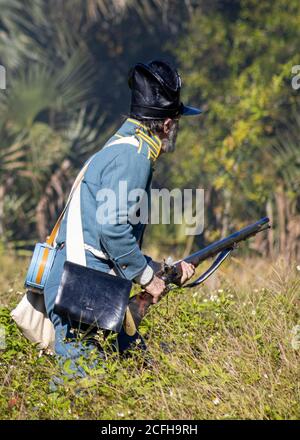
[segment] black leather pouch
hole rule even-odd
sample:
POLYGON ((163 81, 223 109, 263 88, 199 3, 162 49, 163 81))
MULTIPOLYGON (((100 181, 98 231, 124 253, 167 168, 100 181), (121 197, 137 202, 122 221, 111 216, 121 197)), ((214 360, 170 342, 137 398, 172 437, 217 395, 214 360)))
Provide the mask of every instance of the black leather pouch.
POLYGON ((54 308, 54 312, 72 322, 76 322, 95 326, 102 329, 111 330, 116 332, 120 332, 129 298, 132 282, 129 280, 67 261, 64 264, 64 270, 56 299, 54 308))

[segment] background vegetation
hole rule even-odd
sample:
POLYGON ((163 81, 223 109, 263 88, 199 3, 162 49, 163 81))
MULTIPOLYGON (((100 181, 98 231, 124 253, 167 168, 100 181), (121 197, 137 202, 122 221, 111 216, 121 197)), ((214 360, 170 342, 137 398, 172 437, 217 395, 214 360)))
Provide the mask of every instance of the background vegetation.
POLYGON ((7 69, 7 90, 0 90, 0 255, 0 325, 5 328, 7 349, 0 352, 0 418, 299 418, 299 299, 300 216, 299 91, 292 88, 292 66, 299 64, 300 5, 298 0, 110 0, 0 0, 0 63, 7 69), (161 57, 177 66, 183 80, 182 99, 205 109, 203 116, 182 121, 176 152, 157 161, 153 187, 205 188, 205 231, 201 236, 187 238, 178 225, 155 225, 148 227, 144 242, 148 253, 160 258, 172 254, 179 256, 266 215, 271 218, 273 229, 250 242, 252 256, 265 258, 238 260, 234 258, 205 286, 190 292, 177 291, 152 311, 143 328, 155 364, 146 367, 138 352, 128 359, 113 358, 86 384, 69 383, 49 394, 49 379, 57 373, 54 359, 42 356, 23 339, 9 317, 9 311, 21 297, 25 272, 34 242, 45 239, 63 206, 74 178, 86 158, 99 149, 128 113, 130 95, 127 83, 127 72, 134 63, 161 57), (162 349, 166 341, 171 348, 162 349))
MULTIPOLYGON (((49 2, 42 0, 10 1, 0 0, 0 63, 7 68, 7 88, 0 96, 0 233, 5 246, 15 247, 24 253, 39 238, 44 239, 63 206, 74 176, 86 158, 100 147, 120 124, 129 107, 128 70, 136 61, 146 61, 154 57, 166 59, 177 66, 183 77, 183 98, 196 105, 201 105, 207 111, 199 118, 181 122, 181 130, 176 153, 159 161, 155 175, 154 187, 204 188, 206 195, 206 214, 205 235, 187 244, 190 248, 267 214, 271 217, 274 227, 265 240, 261 238, 253 246, 258 252, 275 256, 281 251, 290 257, 299 256, 299 239, 300 235, 299 206, 300 161, 299 156, 299 92, 291 87, 292 66, 299 63, 298 55, 300 6, 297 0, 258 1, 254 0, 170 1, 53 0, 49 2)), ((146 244, 168 252, 183 251, 187 239, 177 225, 149 227, 146 244)))

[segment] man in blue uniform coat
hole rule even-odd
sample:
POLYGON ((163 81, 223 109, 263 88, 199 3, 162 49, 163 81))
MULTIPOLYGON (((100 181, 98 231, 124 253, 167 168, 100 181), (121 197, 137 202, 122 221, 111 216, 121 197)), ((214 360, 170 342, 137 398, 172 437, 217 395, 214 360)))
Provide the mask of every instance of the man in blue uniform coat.
MULTIPOLYGON (((140 245, 145 225, 140 223, 134 224, 128 222, 101 222, 98 213, 101 202, 97 196, 102 189, 112 190, 116 196, 118 205, 120 181, 126 182, 128 192, 137 189, 145 190, 149 198, 153 164, 163 152, 169 152, 174 150, 178 128, 178 121, 181 116, 199 114, 201 110, 183 105, 180 100, 181 81, 177 71, 164 61, 153 61, 147 64, 138 63, 129 73, 129 83, 132 93, 130 115, 119 129, 93 157, 87 168, 80 188, 81 218, 87 266, 107 273, 113 269, 118 273, 140 285, 153 296, 153 303, 157 302, 165 287, 164 282, 155 275, 155 264, 141 252, 140 245), (99 258, 102 251, 108 256, 109 260, 99 258)), ((62 359, 77 359, 82 355, 87 356, 94 345, 86 346, 75 341, 70 324, 52 311, 63 271, 63 265, 66 259, 66 213, 55 242, 59 248, 44 291, 47 313, 54 325, 56 334, 55 351, 62 359)), ((128 336, 123 329, 117 336, 119 351, 123 352, 135 342, 140 335, 128 336)), ((181 266, 182 275, 181 279, 182 283, 191 277, 195 271, 193 266, 183 262, 181 266)), ((127 209, 134 208, 134 202, 128 202, 127 209)), ((122 214, 117 211, 117 219, 122 214)))

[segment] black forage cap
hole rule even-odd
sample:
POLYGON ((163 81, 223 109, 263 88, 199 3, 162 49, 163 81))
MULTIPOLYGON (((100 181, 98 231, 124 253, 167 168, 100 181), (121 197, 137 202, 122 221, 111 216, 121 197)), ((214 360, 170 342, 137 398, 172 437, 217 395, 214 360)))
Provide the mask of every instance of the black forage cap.
POLYGON ((202 110, 192 107, 184 105, 180 99, 181 79, 176 69, 166 62, 157 60, 154 60, 148 63, 137 63, 129 72, 128 84, 132 91, 131 101, 130 116, 142 119, 156 119, 175 118, 181 116, 189 116, 201 114, 202 110))

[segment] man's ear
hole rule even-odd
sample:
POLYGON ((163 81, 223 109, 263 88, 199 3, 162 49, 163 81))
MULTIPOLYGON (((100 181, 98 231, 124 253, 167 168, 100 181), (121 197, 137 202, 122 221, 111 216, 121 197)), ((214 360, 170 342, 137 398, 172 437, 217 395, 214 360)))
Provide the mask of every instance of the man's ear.
POLYGON ((163 127, 163 131, 165 135, 168 135, 170 131, 173 121, 171 118, 166 118, 168 119, 165 119, 163 127))

